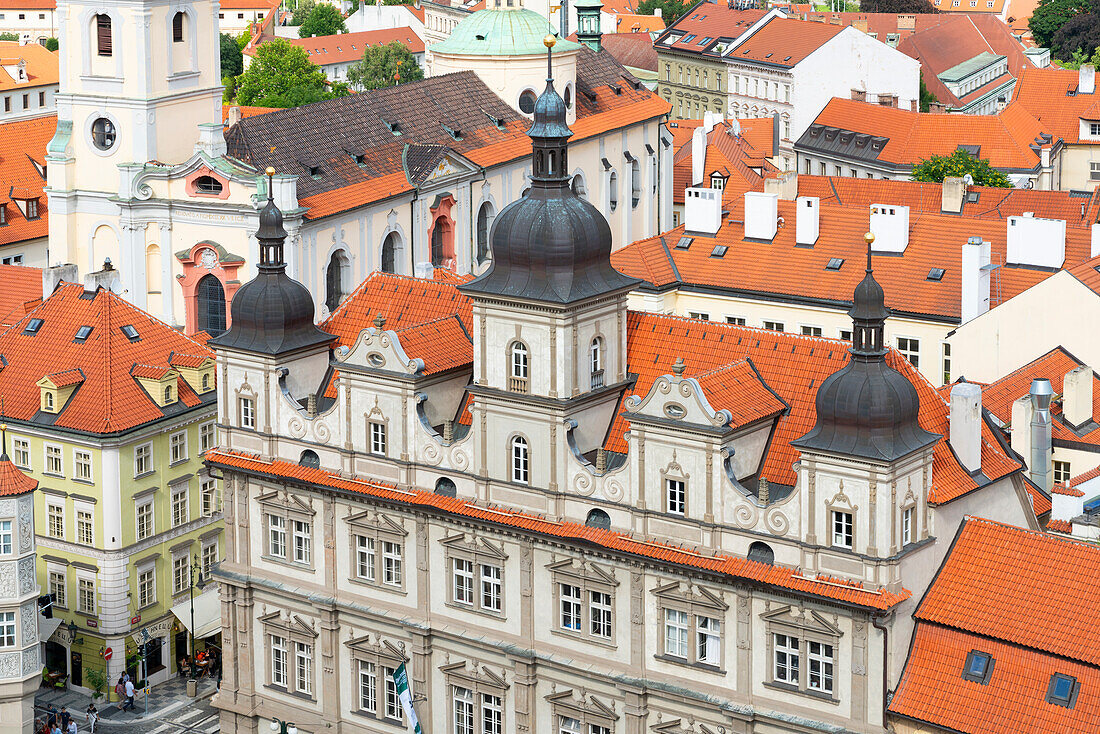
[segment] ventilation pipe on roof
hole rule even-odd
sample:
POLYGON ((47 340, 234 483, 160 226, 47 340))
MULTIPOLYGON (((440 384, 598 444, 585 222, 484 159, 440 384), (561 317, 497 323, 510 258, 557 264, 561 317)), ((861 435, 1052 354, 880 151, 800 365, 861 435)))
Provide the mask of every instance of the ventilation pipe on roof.
POLYGON ((982 413, 981 388, 973 383, 962 382, 953 386, 950 393, 949 439, 952 449, 965 469, 972 474, 981 470, 981 433, 982 413))
POLYGON ((778 201, 779 197, 778 193, 752 192, 746 192, 744 196, 745 208, 745 237, 755 239, 771 241, 775 236, 777 231, 778 201))
POLYGON ((817 241, 819 236, 820 218, 819 197, 798 197, 796 201, 796 245, 814 245, 817 241))
POLYGON ((990 271, 991 257, 990 244, 983 241, 981 237, 971 237, 962 248, 961 265, 961 300, 960 309, 961 323, 964 324, 989 310, 990 300, 990 271))
POLYGON ((962 212, 967 186, 963 178, 959 177, 945 177, 942 184, 941 205, 941 211, 945 213, 952 213, 957 214, 962 212))
POLYGON ((1093 370, 1088 366, 1081 366, 1072 370, 1065 375, 1063 383, 1062 406, 1063 416, 1068 423, 1075 428, 1079 428, 1093 419, 1093 370))
POLYGON ((691 162, 692 174, 691 185, 701 184, 703 181, 707 143, 706 136, 702 126, 696 128, 693 132, 691 144, 691 162))
POLYGON ((1012 407, 1010 427, 1011 425, 1010 443, 1012 450, 1027 462, 1031 462, 1031 437, 1030 426, 1033 412, 1030 395, 1024 395, 1013 402, 1012 407))
POLYGON ((1033 379, 1029 396, 1031 404, 1030 441, 1031 458, 1030 463, 1030 476, 1033 482, 1049 494, 1053 486, 1052 467, 1052 431, 1050 411, 1050 404, 1054 393, 1049 379, 1033 379))
POLYGON ((1095 91, 1095 67, 1091 64, 1082 64, 1079 68, 1079 81, 1077 94, 1093 94, 1095 91))
POLYGON ((78 269, 75 264, 66 263, 42 269, 43 299, 47 298, 52 294, 59 284, 63 282, 70 283, 76 283, 80 282, 78 269))

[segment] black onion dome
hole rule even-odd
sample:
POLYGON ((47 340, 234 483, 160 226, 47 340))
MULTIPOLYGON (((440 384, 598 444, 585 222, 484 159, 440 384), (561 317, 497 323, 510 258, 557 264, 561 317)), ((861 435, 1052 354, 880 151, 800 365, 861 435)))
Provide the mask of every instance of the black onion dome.
POLYGON ((855 320, 870 321, 879 320, 883 321, 891 314, 885 304, 885 297, 883 289, 869 271, 855 289, 852 308, 847 312, 855 320))
POLYGON ((533 111, 533 124, 528 131, 528 135, 533 138, 539 137, 550 138, 568 138, 573 134, 566 124, 567 114, 566 106, 564 101, 554 88, 552 81, 548 79, 546 88, 536 101, 533 111))

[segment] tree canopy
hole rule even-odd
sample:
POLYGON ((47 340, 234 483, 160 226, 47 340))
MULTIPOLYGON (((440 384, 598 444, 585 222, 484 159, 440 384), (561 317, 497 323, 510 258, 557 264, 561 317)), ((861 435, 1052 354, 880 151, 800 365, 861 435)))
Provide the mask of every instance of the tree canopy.
POLYGON ((222 74, 223 77, 234 77, 240 75, 243 71, 243 56, 236 39, 230 35, 223 33, 220 36, 220 54, 222 74))
POLYGON ((326 2, 320 2, 312 6, 299 28, 299 37, 304 38, 333 35, 337 33, 346 33, 347 29, 342 13, 334 6, 326 2))
POLYGON ((424 78, 423 72, 412 53, 402 44, 396 41, 383 46, 375 46, 366 48, 360 61, 348 68, 347 77, 349 87, 357 91, 377 89, 420 80, 424 78))
POLYGON ((308 15, 316 4, 316 0, 299 0, 295 7, 291 18, 288 24, 294 26, 298 26, 302 25, 308 15))
POLYGON ((860 12, 869 13, 889 13, 894 14, 898 13, 911 14, 931 14, 937 12, 929 0, 861 0, 860 5, 860 12))
POLYGON ((683 15, 694 4, 680 0, 643 0, 637 7, 637 13, 643 15, 655 15, 655 9, 660 8, 662 12, 662 17, 666 26, 671 25, 683 15))
POLYGON ((294 107, 347 94, 347 88, 341 84, 329 89, 326 85, 326 78, 321 69, 311 63, 305 49, 291 45, 286 39, 275 39, 259 46, 255 57, 247 69, 237 79, 236 96, 239 104, 272 107, 294 107))
POLYGON ((1009 188, 1013 186, 1005 174, 992 168, 988 160, 976 158, 964 150, 959 149, 949 156, 934 155, 921 161, 912 168, 911 179, 917 181, 941 183, 947 177, 962 177, 970 173, 975 185, 1009 188))
POLYGON ((1059 59, 1070 60, 1075 50, 1081 49, 1086 56, 1091 56, 1096 47, 1095 36, 1095 28, 1091 29, 1099 20, 1093 3, 1088 0, 1040 0, 1029 21, 1029 26, 1034 40, 1039 46, 1051 48, 1052 55, 1059 59), (1087 45, 1093 36, 1092 45, 1087 45))
POLYGON ((935 94, 928 89, 924 81, 923 77, 921 77, 919 83, 919 106, 921 112, 929 112, 931 104, 939 101, 935 94))

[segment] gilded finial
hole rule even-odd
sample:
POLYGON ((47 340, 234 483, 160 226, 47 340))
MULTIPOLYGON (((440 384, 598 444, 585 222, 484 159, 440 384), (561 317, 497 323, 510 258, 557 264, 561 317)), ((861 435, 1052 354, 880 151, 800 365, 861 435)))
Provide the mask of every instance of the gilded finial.
POLYGON ((274 176, 276 172, 274 168, 270 166, 266 168, 265 173, 268 177, 272 177, 274 176))
POLYGON ((867 266, 866 270, 868 273, 872 272, 872 245, 875 240, 875 235, 869 231, 865 233, 864 238, 867 249, 867 266))
POLYGON ((548 48, 552 48, 556 43, 556 39, 555 35, 551 34, 547 34, 543 40, 544 45, 548 48))

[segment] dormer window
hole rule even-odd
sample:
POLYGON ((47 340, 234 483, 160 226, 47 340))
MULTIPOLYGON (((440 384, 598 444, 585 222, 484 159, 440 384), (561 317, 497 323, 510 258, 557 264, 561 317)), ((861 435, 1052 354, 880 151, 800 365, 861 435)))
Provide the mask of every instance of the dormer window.
POLYGON ((173 397, 173 389, 171 385, 166 385, 164 388, 164 403, 167 404, 174 402, 173 397))
POLYGON ((711 179, 711 188, 717 190, 723 190, 724 188, 725 178, 719 174, 712 174, 711 179))
POLYGON ((50 412, 55 412, 55 392, 46 389, 43 394, 43 399, 42 404, 43 410, 50 412))
POLYGON ((222 183, 212 176, 204 175, 195 179, 194 186, 196 193, 207 195, 220 195, 223 191, 223 187, 222 183))
POLYGON ((39 201, 36 197, 31 199, 27 199, 25 203, 26 209, 26 218, 29 220, 39 219, 39 201))
POLYGON ((211 377, 209 373, 203 373, 201 382, 203 392, 208 391, 211 387, 211 377))

